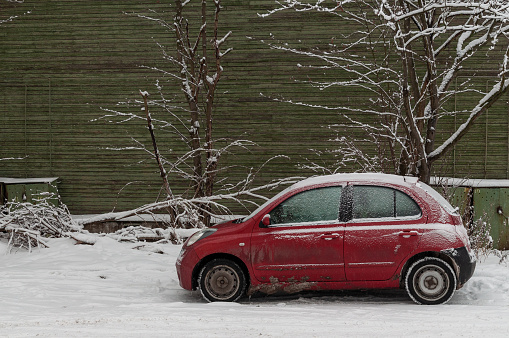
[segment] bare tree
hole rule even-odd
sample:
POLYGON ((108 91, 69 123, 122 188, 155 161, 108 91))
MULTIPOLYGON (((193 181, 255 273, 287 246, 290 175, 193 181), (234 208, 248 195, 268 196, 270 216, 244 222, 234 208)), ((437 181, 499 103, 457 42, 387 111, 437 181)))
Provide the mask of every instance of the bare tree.
POLYGON ((377 156, 358 159, 358 155, 364 148, 359 143, 349 146, 341 160, 360 161, 367 168, 393 172, 398 174, 419 176, 423 182, 429 182, 433 164, 444 156, 469 132, 475 120, 494 104, 509 89, 509 81, 507 77, 508 57, 509 6, 506 0, 446 0, 380 0, 308 1, 289 0, 277 3, 278 7, 260 16, 273 16, 285 11, 318 12, 330 15, 332 20, 326 24, 332 29, 334 22, 350 25, 352 31, 337 44, 332 41, 326 48, 300 49, 273 39, 267 43, 272 48, 291 52, 314 61, 300 67, 339 70, 344 77, 335 81, 308 81, 315 87, 325 90, 335 87, 354 88, 370 98, 364 105, 356 101, 354 106, 311 105, 305 102, 295 102, 290 98, 278 98, 278 100, 311 107, 338 110, 344 119, 331 127, 353 127, 364 131, 366 136, 362 140, 376 145, 377 156), (476 71, 481 65, 471 62, 473 56, 480 54, 494 64, 493 68, 497 71, 489 88, 482 90, 474 86, 479 75, 476 71), (455 115, 463 123, 439 144, 437 138, 440 118, 455 115), (470 106, 463 104, 457 107, 450 102, 456 97, 468 96, 475 99, 475 103, 470 106), (359 115, 371 115, 370 122, 360 120, 359 115))
MULTIPOLYGON (((199 2, 176 0, 173 21, 169 22, 157 13, 141 14, 132 14, 158 23, 167 29, 174 37, 174 45, 167 47, 158 43, 165 60, 169 63, 169 69, 144 66, 158 72, 172 83, 180 85, 183 101, 183 106, 166 99, 161 81, 157 83, 158 99, 149 99, 148 92, 142 92, 143 104, 153 147, 149 152, 157 161, 165 192, 169 200, 174 198, 168 179, 169 173, 177 173, 180 177, 190 181, 191 199, 212 196, 218 168, 218 159, 223 151, 215 148, 215 140, 212 135, 213 123, 214 100, 217 87, 223 71, 221 64, 223 57, 232 49, 220 49, 232 32, 227 32, 223 37, 219 36, 219 14, 221 10, 221 0, 213 0, 213 23, 208 22, 211 9, 205 0, 199 2), (159 128, 169 130, 176 135, 176 140, 184 142, 188 151, 177 159, 171 160, 161 155, 157 143, 154 123, 159 124, 159 128), (157 110, 165 115, 160 119, 152 119, 148 109, 157 110), (198 28, 193 27, 193 19, 200 18, 194 21, 198 28), (165 170, 165 165, 169 165, 169 171, 165 170), (181 169, 189 164, 189 169, 181 169), (186 12, 187 6, 192 8, 186 12), (200 14, 196 13, 197 8, 200 14)), ((207 226, 210 224, 210 211, 209 204, 198 206, 201 223, 207 226)), ((178 219, 178 210, 172 210, 171 214, 178 219)), ((236 145, 243 146, 248 142, 236 141, 236 145)), ((114 112, 118 116, 122 114, 114 112)))
POLYGON ((295 178, 273 182, 261 187, 252 188, 257 171, 247 167, 246 177, 235 183, 220 175, 233 167, 219 164, 220 158, 225 154, 245 149, 255 144, 248 140, 233 140, 213 136, 213 117, 217 87, 223 73, 222 60, 232 49, 223 47, 231 33, 220 34, 219 16, 221 9, 221 0, 213 0, 213 6, 208 7, 206 0, 194 1, 176 0, 172 22, 167 21, 165 17, 153 12, 147 14, 133 13, 129 14, 158 23, 169 31, 174 37, 172 45, 168 46, 158 43, 168 67, 163 69, 149 66, 144 67, 158 72, 161 76, 156 85, 157 94, 149 95, 148 91, 140 91, 143 100, 133 99, 121 105, 142 107, 143 115, 128 109, 123 111, 106 108, 102 108, 106 114, 100 118, 116 123, 137 120, 146 120, 152 143, 148 146, 133 137, 134 147, 113 148, 113 150, 138 149, 146 153, 157 162, 166 197, 161 201, 151 203, 129 211, 102 215, 85 221, 84 224, 108 220, 114 220, 131 215, 156 212, 164 209, 169 211, 173 224, 183 222, 195 226, 200 225, 209 226, 212 213, 230 213, 224 201, 239 203, 245 206, 254 204, 253 199, 265 199, 258 191, 274 188, 288 182, 294 182, 295 178), (176 145, 172 152, 160 146, 157 137, 157 132, 169 132, 176 145), (177 180, 189 182, 188 190, 182 192, 172 192, 171 183, 177 180), (165 83, 169 88, 180 87, 180 94, 174 95, 166 89, 165 83), (211 24, 207 18, 214 18, 211 24), (198 16, 195 9, 199 9, 198 16), (198 27, 192 25, 199 23, 198 27))
MULTIPOLYGON (((214 0, 215 9, 212 30, 212 36, 209 43, 207 34, 210 30, 207 20, 207 4, 205 0, 201 0, 201 25, 199 33, 196 38, 191 37, 188 22, 183 15, 183 8, 189 1, 176 0, 176 15, 174 21, 177 51, 177 58, 172 60, 179 70, 179 78, 191 118, 191 124, 189 131, 191 140, 189 143, 191 148, 193 161, 194 197, 199 198, 212 195, 217 171, 217 164, 219 153, 214 147, 214 141, 212 137, 212 117, 216 90, 223 71, 221 64, 222 58, 232 50, 221 51, 221 47, 230 35, 231 31, 219 38, 219 15, 221 8, 221 0, 214 0), (201 144, 200 123, 200 114, 204 114, 205 126, 205 143, 201 144), (209 55, 211 49, 213 56, 209 55), (205 157, 201 154, 205 153, 205 157)), ((204 205, 202 213, 205 225, 210 225, 210 209, 204 205)))

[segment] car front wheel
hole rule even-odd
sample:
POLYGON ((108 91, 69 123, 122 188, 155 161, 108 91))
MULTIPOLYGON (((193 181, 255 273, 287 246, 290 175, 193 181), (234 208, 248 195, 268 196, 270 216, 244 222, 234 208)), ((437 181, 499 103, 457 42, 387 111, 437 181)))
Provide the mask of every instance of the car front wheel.
POLYGON ((246 287, 246 280, 244 272, 237 263, 227 259, 214 259, 206 264, 200 271, 198 282, 200 291, 204 298, 209 302, 220 301, 236 301, 245 293, 246 287))
POLYGON ((435 257, 427 257, 414 263, 409 269, 405 279, 406 290, 409 295, 416 303, 429 305, 442 304, 450 300, 453 295, 456 288, 456 276, 451 266, 443 260, 435 257))

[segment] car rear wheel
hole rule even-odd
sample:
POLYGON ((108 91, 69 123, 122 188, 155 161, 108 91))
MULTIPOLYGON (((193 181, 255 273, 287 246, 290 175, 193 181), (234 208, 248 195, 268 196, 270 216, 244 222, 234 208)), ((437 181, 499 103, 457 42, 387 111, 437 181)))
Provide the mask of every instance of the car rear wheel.
POLYGON ((442 304, 450 300, 453 295, 456 288, 456 276, 451 266, 443 260, 435 257, 427 257, 414 263, 409 269, 405 279, 406 290, 409 295, 416 303, 429 305, 442 304))
POLYGON ((209 302, 220 301, 228 302, 229 301, 235 301, 244 295, 246 288, 246 280, 244 272, 237 263, 227 259, 214 259, 206 264, 200 271, 198 282, 200 291, 203 297, 209 302))

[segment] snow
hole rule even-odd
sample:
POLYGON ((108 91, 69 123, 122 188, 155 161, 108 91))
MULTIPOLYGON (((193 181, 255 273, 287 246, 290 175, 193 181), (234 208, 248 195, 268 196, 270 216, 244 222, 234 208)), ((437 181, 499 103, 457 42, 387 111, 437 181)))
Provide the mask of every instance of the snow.
MULTIPOLYGON (((131 216, 125 217, 118 219, 118 221, 125 222, 152 222, 165 223, 167 224, 171 222, 171 218, 169 214, 137 214, 131 216)), ((215 215, 211 217, 211 221, 213 224, 231 220, 234 220, 246 216, 244 215, 215 215)), ((72 215, 72 217, 76 222, 81 223, 89 219, 94 218, 101 216, 101 214, 90 214, 88 215, 72 215)), ((185 231, 188 229, 177 229, 177 232, 181 231, 185 231)), ((196 231, 191 229, 189 230, 196 231)))
POLYGON ((216 46, 218 47, 222 45, 229 37, 232 33, 232 31, 229 31, 224 37, 216 41, 216 46))
POLYGON ((505 179, 468 179, 445 177, 431 177, 431 184, 436 185, 440 185, 444 184, 450 186, 482 188, 505 188, 509 187, 509 180, 505 179))
POLYGON ((148 244, 143 250, 132 249, 140 243, 120 243, 108 238, 98 238, 95 245, 75 245, 72 239, 49 240, 51 248, 37 250, 31 254, 20 251, 5 256, 6 244, 0 241, 0 252, 3 256, 0 262, 2 293, 0 300, 0 337, 15 337, 37 336, 46 337, 216 337, 220 336, 245 337, 264 336, 275 337, 346 336, 364 337, 381 336, 410 336, 414 337, 441 336, 479 336, 489 332, 490 337, 504 337, 509 330, 509 267, 505 264, 498 264, 498 258, 492 256, 480 262, 472 279, 444 306, 422 306, 414 304, 402 289, 390 291, 306 293, 292 296, 275 296, 244 299, 238 303, 205 303, 198 292, 190 292, 180 288, 174 265, 181 246, 148 244), (156 248, 165 254, 154 253, 156 248))
POLYGON ((52 183, 57 180, 58 180, 58 177, 37 178, 12 178, 0 177, 0 182, 4 183, 5 184, 20 184, 41 183, 52 183))
POLYGON ((418 178, 414 177, 379 173, 340 173, 336 174, 311 177, 294 184, 290 189, 296 189, 308 186, 317 185, 328 184, 336 182, 346 183, 349 182, 380 182, 400 185, 405 183, 415 184, 418 182, 418 178))

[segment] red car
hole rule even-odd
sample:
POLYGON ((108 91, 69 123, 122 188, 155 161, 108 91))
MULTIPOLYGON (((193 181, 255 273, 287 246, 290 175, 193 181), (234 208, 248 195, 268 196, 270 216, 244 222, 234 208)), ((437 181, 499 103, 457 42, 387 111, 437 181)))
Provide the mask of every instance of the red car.
POLYGON ((280 292, 292 293, 307 290, 326 290, 405 288, 412 299, 419 304, 439 304, 447 302, 452 296, 473 274, 476 262, 470 247, 466 230, 458 213, 441 195, 415 178, 382 174, 337 174, 306 179, 286 189, 261 206, 248 217, 216 225, 197 232, 186 241, 176 263, 180 284, 185 290, 199 289, 207 301, 235 301, 247 293, 262 292, 269 294, 280 292))

